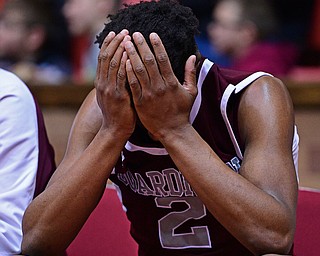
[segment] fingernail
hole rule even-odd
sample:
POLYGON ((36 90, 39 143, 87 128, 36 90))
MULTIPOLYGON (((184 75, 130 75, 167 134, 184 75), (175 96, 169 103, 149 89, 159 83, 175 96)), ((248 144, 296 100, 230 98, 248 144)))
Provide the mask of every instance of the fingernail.
POLYGON ((136 31, 133 35, 134 39, 142 39, 142 37, 141 33, 137 32, 136 31))
POLYGON ((120 33, 125 35, 128 34, 128 30, 127 29, 123 29, 120 33))
POLYGON ((129 49, 133 47, 133 45, 131 41, 126 41, 125 44, 125 48, 129 49))
POLYGON ((128 35, 126 35, 123 40, 124 41, 130 41, 131 39, 132 38, 128 35))
POLYGON ((150 37, 153 41, 154 40, 158 39, 158 35, 156 33, 152 32, 150 35, 150 37))
POLYGON ((114 31, 110 31, 107 36, 109 37, 115 34, 115 32, 114 31))

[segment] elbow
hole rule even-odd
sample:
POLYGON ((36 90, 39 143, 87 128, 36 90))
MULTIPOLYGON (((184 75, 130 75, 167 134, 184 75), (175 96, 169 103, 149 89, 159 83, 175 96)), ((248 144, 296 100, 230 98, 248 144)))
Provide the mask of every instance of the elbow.
POLYGON ((39 245, 38 239, 32 238, 29 236, 24 236, 23 241, 22 239, 21 250, 22 255, 30 255, 34 256, 41 255, 44 251, 39 245))
POLYGON ((255 241, 251 241, 253 245, 252 249, 250 250, 252 251, 254 255, 276 254, 283 255, 288 255, 292 249, 294 236, 294 230, 290 230, 290 231, 283 234, 284 233, 271 232, 267 235, 260 234, 262 235, 261 240, 260 238, 258 242, 255 238, 255 241))
POLYGON ((46 236, 41 232, 37 230, 31 230, 29 231, 24 233, 21 246, 21 254, 23 255, 38 256, 44 256, 42 255, 51 256, 55 256, 64 255, 65 249, 58 245, 54 243, 54 239, 45 238, 46 236))
POLYGON ((48 252, 51 252, 51 250, 47 248, 46 242, 42 240, 42 238, 41 234, 35 234, 35 232, 30 232, 32 231, 29 232, 24 234, 21 246, 21 251, 22 255, 31 255, 33 256, 48 255, 48 252))
POLYGON ((22 223, 22 230, 23 234, 21 246, 21 251, 22 255, 30 255, 34 256, 41 255, 47 255, 46 252, 46 246, 47 241, 45 241, 43 232, 41 231, 42 229, 38 227, 38 223, 31 218, 28 218, 27 211, 28 213, 28 209, 27 209, 24 217, 22 223))

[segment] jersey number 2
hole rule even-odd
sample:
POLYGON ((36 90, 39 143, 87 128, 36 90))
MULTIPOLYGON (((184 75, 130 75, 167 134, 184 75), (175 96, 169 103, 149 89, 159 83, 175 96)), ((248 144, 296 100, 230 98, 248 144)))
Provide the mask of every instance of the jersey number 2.
POLYGON ((166 215, 158 221, 159 235, 160 241, 163 248, 172 249, 199 248, 211 248, 211 242, 209 232, 207 226, 195 226, 190 228, 190 232, 186 233, 177 233, 175 230, 186 222, 191 219, 200 219, 206 215, 206 209, 202 202, 196 197, 164 197, 162 198, 156 198, 155 200, 157 207, 166 208, 171 208, 172 203, 183 203, 187 205, 187 209, 180 211, 173 211, 166 215))

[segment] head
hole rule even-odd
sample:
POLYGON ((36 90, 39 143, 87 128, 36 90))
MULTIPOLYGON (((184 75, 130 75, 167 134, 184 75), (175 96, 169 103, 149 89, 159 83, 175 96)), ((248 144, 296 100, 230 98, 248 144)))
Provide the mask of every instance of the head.
POLYGON ((17 61, 30 58, 34 59, 38 52, 42 49, 46 42, 49 34, 48 30, 49 24, 53 20, 50 20, 50 15, 48 15, 48 7, 43 0, 10 0, 5 3, 0 15, 0 58, 5 58, 12 59, 17 61))
POLYGON ((173 70, 180 82, 183 82, 184 78, 184 69, 186 61, 190 55, 197 53, 197 47, 195 41, 195 36, 198 32, 198 21, 192 12, 190 8, 180 5, 177 1, 171 0, 161 0, 157 1, 142 2, 134 5, 129 5, 122 9, 120 9, 118 13, 109 17, 110 22, 106 23, 105 27, 101 33, 97 36, 97 42, 100 48, 104 39, 111 30, 118 34, 123 29, 127 29, 131 35, 135 32, 141 32, 144 36, 151 49, 152 49, 149 39, 150 32, 156 32, 161 38, 170 59, 173 70))
POLYGON ((63 9, 63 13, 66 18, 68 25, 69 30, 71 34, 76 36, 83 35, 94 35, 99 32, 102 28, 107 16, 115 12, 119 9, 121 0, 66 0, 63 9))
POLYGON ((275 31, 277 24, 274 11, 269 1, 270 0, 220 0, 212 11, 212 21, 208 27, 208 33, 211 41, 218 51, 226 54, 237 55, 255 42, 267 39, 275 31))

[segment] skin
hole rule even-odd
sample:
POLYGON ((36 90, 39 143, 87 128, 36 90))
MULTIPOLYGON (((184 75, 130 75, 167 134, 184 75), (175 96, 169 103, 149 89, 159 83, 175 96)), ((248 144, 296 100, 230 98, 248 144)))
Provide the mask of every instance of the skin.
POLYGON ((107 0, 109 1, 101 0, 67 0, 63 7, 63 13, 67 21, 69 30, 73 36, 74 35, 79 36, 88 34, 94 36, 103 29, 103 25, 105 22, 106 17, 106 13, 113 13, 115 10, 115 4, 116 0, 107 0))
POLYGON ((162 143, 179 169, 208 209, 225 228, 255 255, 272 253, 287 254, 293 242, 297 193, 297 184, 291 150, 293 134, 294 117, 291 100, 285 87, 277 78, 263 77, 257 80, 243 92, 239 108, 239 123, 241 136, 245 142, 245 150, 240 175, 231 170, 202 139, 189 122, 189 113, 196 95, 195 56, 190 56, 185 65, 185 83, 180 84, 172 71, 168 57, 159 37, 154 32, 149 36, 155 53, 154 56, 140 33, 134 33, 131 39, 127 34, 127 30, 117 35, 111 32, 106 38, 100 53, 95 85, 96 89, 90 93, 78 113, 73 125, 65 157, 52 178, 46 190, 31 203, 26 212, 23 222, 24 239, 22 245, 22 253, 34 255, 55 255, 67 248, 99 201, 104 191, 106 182, 127 140, 134 130, 137 116, 153 138, 162 143), (134 110, 131 105, 130 95, 125 87, 127 77, 134 105, 134 110), (138 47, 133 46, 132 39, 138 47))
POLYGON ((3 16, 0 22, 0 58, 7 57, 20 60, 21 61, 29 61, 34 59, 34 56, 44 43, 46 36, 45 28, 40 25, 28 28, 26 25, 26 18, 22 15, 21 10, 12 8, 10 8, 2 13, 3 16))
POLYGON ((252 23, 248 22, 240 22, 243 20, 241 10, 241 4, 236 1, 223 1, 219 2, 212 12, 212 19, 216 22, 211 22, 208 27, 207 31, 211 42, 219 52, 238 58, 245 55, 248 50, 257 40, 258 35, 256 26, 252 23))

